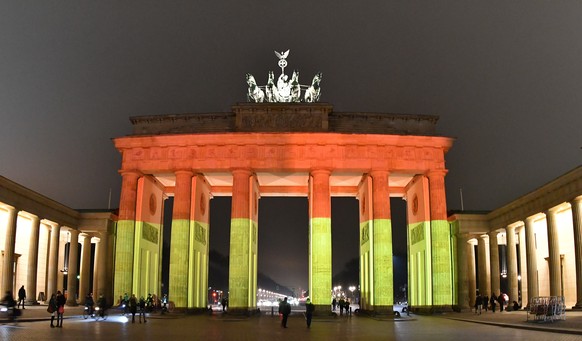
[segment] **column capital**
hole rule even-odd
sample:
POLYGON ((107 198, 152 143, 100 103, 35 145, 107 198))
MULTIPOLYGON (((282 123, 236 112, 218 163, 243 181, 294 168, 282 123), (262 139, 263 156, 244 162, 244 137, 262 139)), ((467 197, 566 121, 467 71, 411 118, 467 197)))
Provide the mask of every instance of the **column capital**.
POLYGON ((325 174, 329 175, 331 174, 331 170, 326 168, 313 168, 315 169, 311 169, 310 172, 311 175, 320 174, 325 174))
POLYGON ((119 172, 121 176, 130 176, 132 175, 138 177, 143 176, 143 174, 141 171, 137 170, 120 170, 119 172))
POLYGON ((446 169, 430 169, 424 174, 430 178, 433 177, 440 176, 445 177, 448 172, 448 170, 446 169))
POLYGON ((571 200, 570 203, 571 205, 578 204, 578 205, 582 204, 582 195, 580 196, 579 196, 571 200))
POLYGON ((194 174, 193 170, 189 169, 177 169, 179 170, 175 170, 174 173, 176 175, 186 175, 193 176, 194 174))

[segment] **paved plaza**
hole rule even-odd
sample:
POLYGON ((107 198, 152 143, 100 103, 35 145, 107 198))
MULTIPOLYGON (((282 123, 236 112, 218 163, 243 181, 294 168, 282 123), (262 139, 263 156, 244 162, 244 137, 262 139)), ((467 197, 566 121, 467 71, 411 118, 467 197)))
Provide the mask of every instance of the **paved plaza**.
POLYGON ((401 340, 524 340, 582 340, 582 312, 568 312, 566 320, 549 323, 538 323, 526 322, 526 312, 483 313, 481 316, 470 313, 453 313, 436 316, 403 316, 394 320, 390 319, 355 316, 339 316, 335 318, 315 318, 311 328, 307 330, 302 313, 293 313, 289 319, 287 329, 280 328, 278 316, 263 315, 249 318, 235 317, 220 313, 209 315, 190 315, 172 314, 162 315, 154 314, 148 317, 148 323, 133 323, 121 314, 112 311, 107 321, 84 320, 81 316, 82 307, 67 308, 63 328, 50 328, 49 315, 46 311, 46 306, 27 307, 21 318, 16 322, 1 321, 0 330, 0 340, 37 340, 42 339, 79 340, 83 339, 116 340, 257 340, 401 340))

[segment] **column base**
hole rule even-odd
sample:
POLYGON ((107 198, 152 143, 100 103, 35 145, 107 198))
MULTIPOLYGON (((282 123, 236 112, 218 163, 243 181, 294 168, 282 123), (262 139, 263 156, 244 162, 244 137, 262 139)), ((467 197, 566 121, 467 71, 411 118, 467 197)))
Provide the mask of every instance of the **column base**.
POLYGON ((582 310, 582 303, 578 303, 570 309, 578 311, 582 310))
POLYGON ((34 306, 35 305, 39 305, 41 304, 37 301, 35 300, 31 300, 29 301, 25 301, 25 304, 28 305, 34 306))

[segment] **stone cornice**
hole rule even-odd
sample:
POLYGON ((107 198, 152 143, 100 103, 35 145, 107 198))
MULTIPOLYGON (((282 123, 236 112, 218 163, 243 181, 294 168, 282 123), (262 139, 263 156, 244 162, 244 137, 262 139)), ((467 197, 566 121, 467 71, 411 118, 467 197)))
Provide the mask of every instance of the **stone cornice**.
POLYGON ((546 211, 563 203, 571 201, 582 194, 582 165, 578 167, 527 194, 520 197, 510 203, 488 213, 478 214, 469 214, 461 212, 456 212, 449 217, 449 221, 458 221, 463 228, 460 232, 477 233, 492 231, 505 228, 510 225, 514 224, 522 225, 518 222, 524 221, 527 218, 546 211), (486 231, 482 231, 485 227, 486 231))
POLYGON ((77 211, 16 183, 4 177, 0 176, 0 202, 7 204, 16 208, 33 214, 37 216, 41 219, 45 219, 56 223, 63 226, 77 228, 80 214, 77 211))
POLYGON ((308 170, 319 167, 332 167, 336 170, 367 172, 372 169, 381 169, 407 171, 422 173, 431 169, 444 169, 444 154, 452 146, 453 140, 446 137, 324 133, 225 133, 221 134, 198 134, 151 136, 131 136, 114 139, 115 146, 123 155, 123 169, 139 169, 145 172, 170 172, 175 169, 186 168, 201 171, 209 171, 238 168, 248 168, 256 170, 308 170))

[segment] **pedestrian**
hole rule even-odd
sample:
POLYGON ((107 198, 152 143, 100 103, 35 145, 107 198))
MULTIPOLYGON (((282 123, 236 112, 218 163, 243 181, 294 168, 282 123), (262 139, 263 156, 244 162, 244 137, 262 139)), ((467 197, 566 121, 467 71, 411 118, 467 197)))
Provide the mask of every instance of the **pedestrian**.
POLYGON ((311 302, 309 298, 306 301, 306 312, 305 314, 306 318, 307 328, 311 328, 310 327, 312 320, 313 313, 315 309, 315 307, 311 302))
POLYGON ((51 318, 50 327, 53 328, 55 327, 54 322, 56 312, 57 314, 58 307, 56 301, 56 297, 54 293, 53 293, 50 298, 48 303, 47 312, 51 314, 51 318))
POLYGON ((340 316, 343 315, 343 311, 345 306, 345 301, 342 296, 339 301, 340 316))
POLYGON ((56 309, 57 315, 57 323, 56 327, 58 327, 62 328, 64 311, 64 306, 66 302, 66 298, 65 297, 61 292, 62 291, 57 291, 57 294, 55 300, 56 300, 57 310, 56 309))
POLYGON ((482 296, 478 294, 477 295, 475 300, 475 304, 474 306, 475 310, 475 314, 481 315, 482 303, 482 296))
POLYGON ((134 293, 129 299, 129 312, 131 313, 132 317, 132 323, 135 323, 135 315, 137 312, 137 300, 134 293))
POLYGON ((335 311, 336 309, 337 302, 335 298, 333 298, 332 303, 332 311, 335 311))
POLYGON ((24 286, 25 285, 22 285, 18 292, 18 301, 17 308, 19 308, 21 304, 22 305, 22 309, 25 309, 24 304, 26 297, 26 292, 24 286))
POLYGON ((107 305, 106 300, 103 294, 100 294, 97 303, 98 308, 99 306, 99 313, 102 318, 105 316, 105 312, 106 306, 107 305))
POLYGON ((279 312, 282 316, 281 325, 283 328, 287 328, 287 321, 288 317, 291 312, 291 307, 288 301, 286 296, 283 301, 279 304, 279 312))
POLYGON ((501 291, 499 297, 498 295, 498 300, 500 307, 499 311, 502 312, 503 312, 504 306, 504 295, 501 291))
POLYGON ((225 312, 226 306, 226 299, 224 296, 221 300, 222 312, 225 312))
POLYGON ((489 299, 490 298, 486 295, 484 295, 482 300, 483 304, 483 307, 486 312, 488 311, 489 299))
POLYGON ((142 315, 143 317, 144 323, 146 323, 147 322, 145 314, 146 310, 146 302, 143 296, 141 296, 139 302, 139 323, 141 323, 142 315))
POLYGON ((7 313, 10 319, 10 320, 14 320, 16 316, 17 312, 16 313, 17 308, 15 307, 16 305, 16 301, 15 301, 11 291, 6 291, 5 295, 0 302, 0 304, 6 306, 7 310, 7 313))
POLYGON ((490 299, 491 308, 493 313, 495 313, 496 306, 497 300, 497 298, 494 293, 493 293, 490 299))

